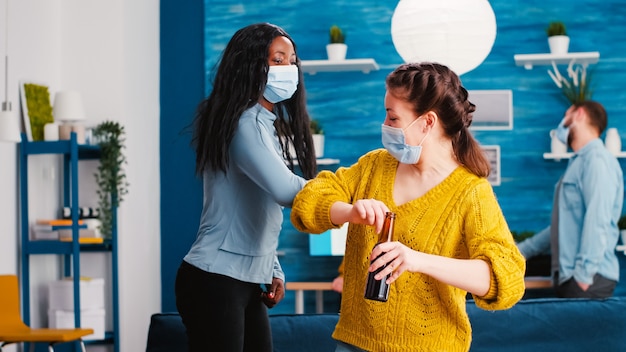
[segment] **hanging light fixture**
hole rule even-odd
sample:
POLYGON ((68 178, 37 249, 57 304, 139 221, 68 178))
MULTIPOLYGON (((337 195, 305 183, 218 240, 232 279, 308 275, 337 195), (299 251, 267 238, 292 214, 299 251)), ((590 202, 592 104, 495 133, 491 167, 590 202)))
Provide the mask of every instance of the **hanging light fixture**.
POLYGON ((6 4, 6 10, 5 14, 6 18, 5 23, 6 27, 5 34, 5 99, 2 105, 2 109, 0 112, 0 142, 20 142, 20 130, 18 116, 11 109, 11 103, 8 98, 8 28, 9 30, 8 21, 8 4, 9 0, 5 0, 6 4))
POLYGON ((459 75, 469 72, 481 64, 490 52, 495 41, 496 35, 496 18, 488 0, 400 0, 393 14, 391 24, 391 31, 393 43, 398 53, 405 62, 412 62, 431 61, 446 65, 459 75))

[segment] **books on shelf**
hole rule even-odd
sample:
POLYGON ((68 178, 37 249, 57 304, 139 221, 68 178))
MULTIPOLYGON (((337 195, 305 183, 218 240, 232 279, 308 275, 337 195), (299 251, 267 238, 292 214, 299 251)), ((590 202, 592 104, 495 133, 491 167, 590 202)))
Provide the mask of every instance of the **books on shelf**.
MULTIPOLYGON (((79 237, 79 241, 78 242, 82 244, 100 244, 104 242, 104 238, 100 237, 79 237)), ((71 242, 73 238, 69 237, 62 237, 61 236, 60 241, 67 242, 71 242)))
MULTIPOLYGON (((52 219, 50 220, 37 220, 35 224, 32 227, 32 237, 36 240, 51 240, 72 241, 72 221, 65 219, 52 219)), ((79 243, 102 243, 103 239, 99 235, 98 229, 91 228, 82 220, 78 220, 79 238, 79 243)))
MULTIPOLYGON (((40 225, 59 226, 66 226, 71 227, 72 225, 72 220, 70 219, 40 219, 36 220, 36 225, 40 225)), ((80 225, 84 225, 84 221, 82 220, 78 220, 78 224, 80 225)))

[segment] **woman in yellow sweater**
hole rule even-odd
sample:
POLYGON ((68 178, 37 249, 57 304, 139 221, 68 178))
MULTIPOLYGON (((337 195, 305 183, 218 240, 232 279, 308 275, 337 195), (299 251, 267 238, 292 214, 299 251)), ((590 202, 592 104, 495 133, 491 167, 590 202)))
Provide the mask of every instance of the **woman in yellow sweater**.
POLYGON ((344 279, 340 318, 333 335, 338 342, 337 351, 467 351, 471 343, 471 326, 465 309, 467 292, 471 293, 477 305, 486 310, 508 309, 523 297, 525 261, 516 246, 492 189, 486 178, 489 173, 489 163, 469 131, 475 106, 468 100, 468 94, 455 73, 445 66, 433 63, 402 64, 387 77, 385 103, 386 116, 382 128, 382 143, 385 148, 372 151, 359 158, 358 162, 347 168, 340 168, 335 172, 323 171, 306 185, 295 198, 291 214, 292 223, 298 230, 309 233, 319 233, 349 222, 343 273, 344 279), (364 299, 367 274, 386 264, 386 268, 376 276, 378 280, 389 273, 390 291, 388 301, 382 302, 364 299), (396 212, 395 241, 375 246, 387 211, 396 212))

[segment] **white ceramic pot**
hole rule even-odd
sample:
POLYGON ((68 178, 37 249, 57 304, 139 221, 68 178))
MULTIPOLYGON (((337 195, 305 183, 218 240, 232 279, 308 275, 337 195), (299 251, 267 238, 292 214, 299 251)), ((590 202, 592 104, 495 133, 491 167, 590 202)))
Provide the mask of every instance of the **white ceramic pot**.
POLYGON ((609 151, 615 155, 619 153, 621 150, 621 139, 618 132, 616 128, 609 128, 606 133, 605 140, 605 146, 609 151))
POLYGON ((556 154, 565 154, 567 151, 567 145, 561 142, 556 136, 556 130, 552 130, 550 131, 551 143, 551 153, 556 154))
MULTIPOLYGON (((320 134, 313 134, 312 137, 315 151, 315 155, 317 159, 323 157, 324 153, 324 141, 325 143, 324 135, 320 134)), ((295 149, 292 143, 289 143, 288 147, 291 155, 294 156, 296 155, 295 149)))
POLYGON ((328 56, 328 60, 332 61, 336 61, 345 60, 347 51, 347 45, 343 43, 332 43, 326 45, 327 54, 328 56))
POLYGON ((323 157, 324 153, 324 144, 325 138, 324 140, 324 135, 318 134, 313 134, 312 136, 313 140, 316 158, 320 158, 323 157))
POLYGON ((570 38, 565 35, 559 35, 553 36, 548 37, 548 42, 551 54, 567 54, 569 46, 570 38))

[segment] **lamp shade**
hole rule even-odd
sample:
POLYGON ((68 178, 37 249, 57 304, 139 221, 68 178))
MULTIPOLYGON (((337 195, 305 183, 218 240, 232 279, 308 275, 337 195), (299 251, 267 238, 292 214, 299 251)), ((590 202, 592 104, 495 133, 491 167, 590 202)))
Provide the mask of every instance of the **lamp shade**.
POLYGON ((20 129, 19 125, 18 116, 11 111, 0 111, 0 142, 13 142, 15 143, 20 142, 20 129))
POLYGON ((483 62, 490 52, 496 37, 496 24, 495 15, 488 0, 430 0, 426 1, 406 0, 400 0, 392 16, 391 31, 393 43, 398 53, 405 62, 420 62, 425 61, 436 62, 447 66, 458 75, 471 71, 483 62))
POLYGON ((75 91, 60 91, 55 94, 53 109, 53 116, 56 121, 71 121, 84 120, 85 116, 81 97, 79 92, 75 91))

